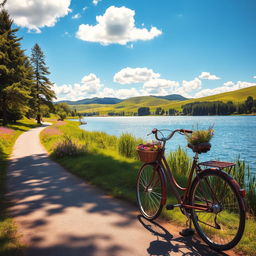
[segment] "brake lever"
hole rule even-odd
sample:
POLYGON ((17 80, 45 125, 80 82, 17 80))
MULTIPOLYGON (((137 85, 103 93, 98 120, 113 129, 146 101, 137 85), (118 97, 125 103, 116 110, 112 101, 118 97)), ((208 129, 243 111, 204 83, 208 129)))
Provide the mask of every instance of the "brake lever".
POLYGON ((153 134, 152 131, 151 133, 147 134, 148 137, 150 135, 153 134))

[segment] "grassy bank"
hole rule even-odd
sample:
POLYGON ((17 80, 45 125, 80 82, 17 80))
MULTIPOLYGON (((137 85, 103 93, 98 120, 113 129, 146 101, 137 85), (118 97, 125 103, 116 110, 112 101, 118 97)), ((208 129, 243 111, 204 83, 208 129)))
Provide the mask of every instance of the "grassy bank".
MULTIPOLYGON (((128 135, 124 135, 119 138, 108 135, 102 132, 88 132, 80 129, 78 122, 66 122, 57 122, 52 126, 45 129, 41 134, 41 141, 55 159, 70 171, 89 182, 98 186, 114 196, 128 200, 135 203, 135 188, 137 172, 141 164, 135 157, 134 153, 126 148, 133 147, 142 141, 128 135)), ((236 250, 242 251, 247 255, 255 255, 256 242, 256 222, 252 217, 247 220, 245 233, 243 238, 236 248, 236 250)), ((189 157, 180 149, 168 157, 168 161, 174 168, 176 177, 181 184, 185 183, 185 177, 191 163, 189 157)), ((184 224, 186 220, 179 210, 172 211, 164 211, 162 217, 168 220, 174 221, 179 224, 184 224)), ((171 203, 174 199, 170 197, 168 199, 171 203)))
POLYGON ((0 255, 7 256, 11 256, 22 255, 22 245, 19 243, 16 230, 16 227, 11 218, 10 219, 6 210, 8 205, 8 204, 5 200, 4 195, 6 191, 6 171, 8 162, 8 158, 12 151, 14 143, 18 137, 21 133, 30 129, 37 126, 34 121, 25 119, 27 120, 22 120, 17 122, 16 124, 10 125, 7 127, 0 127, 0 255))

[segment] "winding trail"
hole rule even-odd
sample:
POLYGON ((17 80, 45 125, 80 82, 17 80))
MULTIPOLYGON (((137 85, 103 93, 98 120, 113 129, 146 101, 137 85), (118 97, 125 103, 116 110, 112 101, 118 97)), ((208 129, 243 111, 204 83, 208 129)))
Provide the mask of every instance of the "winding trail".
POLYGON ((10 211, 22 235, 22 240, 27 244, 26 255, 31 256, 127 256, 162 255, 232 255, 216 253, 193 238, 184 238, 179 235, 177 229, 169 224, 161 225, 154 222, 149 222, 138 216, 136 208, 128 203, 109 197, 96 188, 85 183, 80 179, 67 172, 58 164, 54 162, 48 157, 47 153, 40 143, 39 134, 47 125, 46 123, 43 127, 36 128, 22 134, 17 140, 13 152, 8 170, 8 197, 13 203, 10 211))

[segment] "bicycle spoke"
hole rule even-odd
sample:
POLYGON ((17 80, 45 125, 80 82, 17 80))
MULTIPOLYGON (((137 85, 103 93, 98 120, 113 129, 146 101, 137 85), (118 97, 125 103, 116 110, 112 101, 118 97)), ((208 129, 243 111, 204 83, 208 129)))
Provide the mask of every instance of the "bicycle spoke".
POLYGON ((160 212, 162 208, 161 201, 162 203, 162 187, 161 178, 159 172, 154 169, 156 168, 151 165, 149 165, 144 167, 141 171, 137 180, 137 199, 140 206, 141 211, 144 217, 151 219, 154 219, 160 212))
POLYGON ((220 249, 226 248, 228 249, 233 247, 241 238, 244 227, 244 213, 241 218, 242 209, 239 203, 239 194, 236 194, 232 188, 233 185, 227 182, 226 178, 213 171, 208 171, 209 174, 203 174, 201 178, 197 179, 191 196, 193 205, 197 205, 204 204, 209 207, 206 211, 194 209, 192 211, 192 217, 195 227, 202 238, 212 247, 220 249))

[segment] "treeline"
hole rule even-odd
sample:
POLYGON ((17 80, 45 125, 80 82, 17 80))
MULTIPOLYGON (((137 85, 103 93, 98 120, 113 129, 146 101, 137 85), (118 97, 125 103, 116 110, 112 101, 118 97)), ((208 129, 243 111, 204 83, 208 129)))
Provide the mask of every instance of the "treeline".
POLYGON ((235 104, 231 101, 229 101, 225 103, 221 101, 207 102, 197 102, 186 104, 182 106, 182 114, 185 115, 199 116, 204 115, 220 115, 241 114, 249 114, 256 113, 256 100, 254 100, 252 96, 249 96, 243 103, 235 104))
POLYGON ((16 35, 18 28, 12 29, 13 22, 8 13, 4 8, 5 1, 0 7, 0 120, 4 126, 25 116, 29 118, 36 118, 38 123, 41 123, 42 115, 50 111, 55 112, 52 100, 56 98, 55 94, 52 88, 53 84, 48 77, 50 73, 45 62, 45 57, 43 52, 38 44, 35 44, 31 52, 31 56, 26 56, 23 49, 21 49, 20 40, 16 35))

